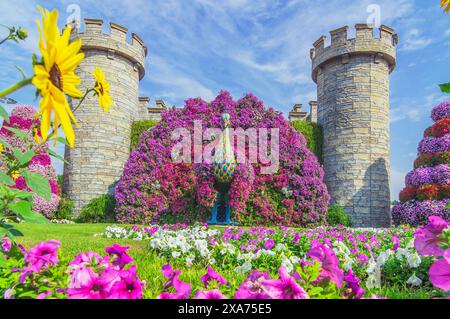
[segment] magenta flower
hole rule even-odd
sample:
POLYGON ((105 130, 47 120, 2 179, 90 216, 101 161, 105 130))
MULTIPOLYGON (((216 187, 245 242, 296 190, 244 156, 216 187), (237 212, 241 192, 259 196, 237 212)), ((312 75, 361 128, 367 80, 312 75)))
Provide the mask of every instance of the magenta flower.
POLYGON ((438 257, 443 255, 444 249, 438 244, 446 242, 443 239, 438 237, 446 228, 450 226, 450 223, 448 223, 443 219, 437 216, 429 216, 429 224, 417 230, 414 234, 415 238, 414 245, 419 254, 423 256, 433 256, 438 257))
POLYGON ((114 245, 110 247, 106 247, 105 250, 108 254, 115 256, 114 260, 113 260, 112 264, 120 269, 123 269, 125 265, 129 264, 129 263, 133 262, 133 259, 125 252, 130 248, 127 246, 121 246, 117 244, 112 244, 114 245))
POLYGON ((85 253, 80 253, 76 255, 75 259, 70 262, 69 265, 82 266, 93 265, 97 265, 100 263, 104 263, 106 267, 107 264, 108 266, 109 257, 103 257, 98 254, 99 253, 93 252, 87 252, 85 253))
POLYGON ((109 298, 112 286, 120 279, 118 271, 112 268, 108 268, 104 270, 99 274, 95 273, 91 268, 81 268, 76 274, 76 278, 71 279, 71 284, 67 292, 69 299, 104 299, 109 298))
POLYGON ((5 252, 9 252, 11 250, 12 246, 12 245, 7 236, 4 236, 2 240, 2 251, 5 252))
POLYGON ((359 299, 364 295, 365 291, 359 284, 359 278, 355 276, 351 269, 350 268, 344 278, 345 282, 346 282, 348 287, 352 289, 352 295, 357 299, 359 299))
POLYGON ((40 272, 41 268, 45 267, 49 265, 56 265, 59 261, 57 253, 58 249, 60 245, 60 242, 55 240, 50 240, 45 242, 41 242, 37 245, 31 248, 26 255, 25 262, 26 262, 36 269, 36 272, 40 272))
POLYGON ((48 290, 44 292, 39 294, 36 298, 37 299, 46 299, 47 296, 52 295, 52 291, 50 290, 48 290))
POLYGON ((309 299, 309 296, 303 288, 296 282, 294 278, 289 275, 285 267, 281 266, 278 271, 280 279, 265 280, 261 282, 261 284, 266 294, 273 299, 309 299))
POLYGON ((266 240, 264 244, 265 249, 269 250, 273 248, 275 246, 275 242, 273 238, 270 238, 266 240))
POLYGON ((205 288, 207 288, 209 284, 210 281, 215 281, 222 285, 226 284, 226 279, 224 278, 218 273, 210 266, 208 266, 208 270, 207 273, 200 278, 203 283, 205 288))
POLYGON ((240 286, 238 290, 235 292, 234 297, 236 299, 270 299, 270 297, 265 293, 263 288, 261 282, 265 280, 269 280, 270 278, 267 272, 262 272, 258 270, 253 270, 250 274, 240 286))
POLYGON ((310 249, 307 253, 310 257, 320 262, 322 268, 320 273, 319 278, 327 278, 331 281, 335 282, 338 288, 341 288, 344 277, 343 271, 339 268, 339 261, 336 256, 333 250, 324 245, 320 243, 310 249))
POLYGON ((208 291, 198 290, 196 295, 195 295, 194 299, 228 299, 218 290, 216 289, 208 291))
POLYGON ((111 289, 111 293, 110 298, 115 299, 142 299, 142 288, 143 284, 139 279, 136 272, 136 266, 134 265, 127 270, 122 270, 119 272, 120 280, 114 283, 111 289))
POLYGON ((443 258, 438 259, 434 264, 430 267, 429 272, 430 281, 434 286, 444 290, 445 291, 450 291, 450 249, 447 249, 443 254, 443 258))
POLYGON ((163 274, 168 280, 163 288, 166 290, 173 286, 176 291, 175 293, 165 292, 162 293, 156 298, 161 299, 188 299, 190 295, 191 291, 191 285, 183 282, 178 278, 181 273, 181 270, 173 270, 169 262, 168 264, 162 266, 162 270, 163 274))

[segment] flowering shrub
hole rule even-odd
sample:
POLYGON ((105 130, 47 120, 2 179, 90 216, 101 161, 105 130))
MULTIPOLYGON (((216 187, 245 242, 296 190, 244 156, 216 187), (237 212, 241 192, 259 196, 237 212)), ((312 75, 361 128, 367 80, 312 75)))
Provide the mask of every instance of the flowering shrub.
POLYGON ((54 298, 85 299, 135 299, 142 298, 143 285, 136 273, 136 265, 129 265, 134 261, 126 252, 129 247, 123 247, 116 244, 105 249, 107 256, 101 256, 95 252, 80 253, 68 264, 59 260, 58 252, 60 241, 52 240, 42 242, 27 251, 23 246, 11 242, 5 236, 2 241, 2 255, 5 259, 0 271, 0 291, 4 299, 19 298, 35 298, 39 299, 54 298))
MULTIPOLYGON (((40 121, 35 118, 36 110, 31 106, 16 106, 12 111, 8 122, 5 121, 0 131, 0 139, 10 145, 4 148, 3 152, 9 153, 13 153, 13 148, 17 148, 24 152, 29 151, 29 145, 37 145, 37 140, 41 139, 40 128, 39 130, 40 121), (28 136, 28 140, 18 137, 12 132, 5 127, 15 128, 20 130, 28 136)), ((37 150, 37 155, 32 157, 29 165, 26 169, 27 171, 40 174, 49 180, 51 191, 51 199, 48 200, 33 193, 33 210, 49 218, 57 211, 62 192, 57 180, 57 175, 56 171, 51 164, 51 158, 45 150, 47 145, 43 144, 41 148, 37 150)), ((23 176, 14 176, 14 184, 13 188, 20 190, 25 190, 31 192, 23 176)), ((5 170, 5 168, 0 164, 0 170, 5 170)))
POLYGON ((445 164, 450 162, 450 151, 446 151, 444 152, 440 152, 433 154, 420 154, 418 158, 415 160, 414 164, 414 168, 416 168, 424 166, 435 166, 441 164, 445 164))
POLYGON ((450 135, 449 131, 450 125, 450 102, 444 102, 435 107, 432 111, 431 117, 435 123, 425 131, 424 136, 418 147, 418 157, 414 163, 414 169, 406 175, 405 180, 406 187, 399 194, 400 203, 395 205, 392 210, 392 215, 394 223, 398 225, 404 223, 410 224, 416 226, 425 224, 430 216, 434 215, 449 220, 450 218, 450 211, 446 207, 450 194, 449 190, 450 178, 450 135))
MULTIPOLYGON (((222 91, 210 104, 198 98, 187 100, 183 109, 173 109, 163 113, 161 121, 149 131, 143 132, 139 143, 128 159, 121 179, 115 188, 116 206, 116 219, 121 222, 146 224, 159 221, 206 221, 217 197, 211 165, 207 164, 174 163, 171 159, 171 151, 175 143, 170 137, 173 130, 181 127, 193 132, 194 120, 201 120, 203 128, 221 128, 221 113, 228 112, 231 116, 231 127, 244 129, 253 128, 278 128, 280 137, 279 154, 280 167, 276 174, 270 175, 261 174, 261 164, 242 163, 236 167, 235 176, 229 190, 230 200, 234 220, 244 224, 281 224, 295 226, 325 222, 325 216, 330 198, 323 180, 324 173, 314 154, 309 151, 304 137, 293 129, 280 113, 264 107, 263 102, 250 94, 235 102, 229 93, 222 91)), ((205 140, 203 146, 208 145, 205 140)))

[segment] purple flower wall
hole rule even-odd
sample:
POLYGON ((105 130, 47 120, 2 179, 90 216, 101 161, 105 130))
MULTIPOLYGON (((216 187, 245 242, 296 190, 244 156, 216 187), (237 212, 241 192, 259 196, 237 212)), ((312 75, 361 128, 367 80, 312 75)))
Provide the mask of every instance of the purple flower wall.
MULTIPOLYGON (((231 127, 244 129, 253 128, 278 128, 280 137, 279 154, 280 169, 274 174, 261 174, 261 164, 242 163, 236 167, 235 176, 229 190, 233 219, 243 224, 253 224, 299 226, 323 223, 330 199, 323 179, 324 173, 316 157, 306 146, 306 139, 295 130, 281 114, 271 108, 266 109, 261 100, 249 93, 236 102, 228 92, 222 91, 210 104, 198 98, 186 100, 184 109, 170 109, 162 115, 162 120, 149 131, 144 132, 137 147, 131 154, 125 166, 123 174, 115 189, 117 220, 126 223, 148 223, 160 221, 180 221, 189 222, 207 220, 217 197, 211 164, 176 164, 171 161, 171 150, 176 141, 171 140, 171 133, 175 128, 183 127, 193 132, 194 120, 202 120, 203 128, 221 128, 221 113, 228 112, 231 116, 231 127)), ((203 148, 209 143, 203 141, 203 148)))
MULTIPOLYGON (((398 204, 393 207, 392 212, 393 221, 396 225, 403 224, 409 224, 413 226, 423 225, 427 223, 429 215, 439 216, 446 220, 450 220, 450 210, 444 208, 450 201, 449 195, 450 183, 450 170, 449 163, 440 163, 443 161, 429 161, 429 166, 417 167, 406 175, 405 180, 406 187, 400 194, 400 200, 404 202, 398 204)), ((424 137, 420 142, 418 148, 418 158, 415 163, 425 156, 430 158, 437 157, 441 154, 450 150, 450 134, 445 131, 441 132, 438 136, 428 136, 427 132, 431 131, 429 127, 425 132, 424 137)), ((434 108, 431 113, 431 118, 435 123, 450 118, 450 102, 443 102, 434 108)))

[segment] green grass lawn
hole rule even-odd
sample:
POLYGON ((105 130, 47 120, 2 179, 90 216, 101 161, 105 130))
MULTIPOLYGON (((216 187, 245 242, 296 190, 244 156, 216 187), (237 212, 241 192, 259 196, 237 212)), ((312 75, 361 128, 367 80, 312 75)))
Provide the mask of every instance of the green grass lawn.
MULTIPOLYGON (((144 296, 148 298, 154 298, 162 291, 165 280, 160 268, 169 261, 167 259, 159 256, 150 249, 148 241, 138 241, 122 239, 110 239, 102 237, 103 230, 110 224, 38 224, 22 223, 16 224, 16 228, 22 232, 24 236, 16 237, 17 242, 23 244, 27 249, 41 241, 53 239, 61 241, 60 254, 60 259, 64 262, 69 262, 77 254, 81 252, 94 251, 100 254, 105 254, 104 248, 114 243, 122 245, 130 246, 129 254, 136 261, 139 277, 147 282, 144 296)), ((391 298, 429 298, 436 293, 422 288, 416 289, 405 286, 400 287, 394 286, 385 287, 379 291, 379 294, 391 298)), ((195 265, 191 268, 187 268, 177 264, 175 260, 170 260, 172 264, 182 267, 182 272, 180 279, 186 282, 201 284, 200 278, 206 271, 205 265, 195 265)), ((221 274, 229 280, 240 282, 245 278, 240 278, 235 272, 230 271, 221 271, 221 274)))

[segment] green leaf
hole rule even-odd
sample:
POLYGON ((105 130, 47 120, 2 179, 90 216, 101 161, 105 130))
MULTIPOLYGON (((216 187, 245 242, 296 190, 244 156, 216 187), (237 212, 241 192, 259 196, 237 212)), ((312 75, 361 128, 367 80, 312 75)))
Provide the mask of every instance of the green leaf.
POLYGON ((2 117, 8 124, 9 122, 9 117, 7 111, 3 108, 4 107, 0 105, 0 117, 2 117))
POLYGON ((20 154, 18 154, 14 153, 14 154, 21 165, 24 165, 30 161, 36 154, 34 151, 30 150, 23 153, 21 151, 20 154))
POLYGON ((70 146, 66 138, 61 137, 57 137, 56 140, 57 141, 68 146, 70 146))
POLYGON ((29 172, 21 169, 21 173, 24 177, 26 181, 28 187, 35 193, 39 196, 44 198, 48 201, 52 200, 51 199, 51 190, 49 182, 45 177, 40 174, 36 173, 29 172))
POLYGON ((4 254, 0 254, 0 267, 4 267, 6 263, 6 256, 4 254))
POLYGON ((6 185, 10 186, 14 185, 14 180, 5 173, 1 171, 0 172, 0 181, 6 185))
POLYGON ((450 201, 445 207, 445 209, 450 209, 450 201))
POLYGON ((65 163, 69 164, 64 158, 49 148, 47 149, 46 150, 49 155, 54 157, 64 162, 65 163))
POLYGON ((7 142, 3 140, 0 140, 0 143, 3 144, 4 147, 12 148, 11 144, 10 144, 7 142))
POLYGON ((446 93, 450 93, 450 83, 446 83, 444 84, 439 84, 439 86, 442 92, 446 93))
POLYGON ((21 201, 14 203, 9 203, 8 208, 20 215, 27 222, 39 224, 48 223, 47 219, 43 216, 36 212, 32 211, 32 203, 28 201, 21 201))
POLYGON ((30 140, 29 139, 28 135, 20 130, 15 128, 4 126, 4 128, 12 132, 18 137, 24 139, 26 141, 30 140))

